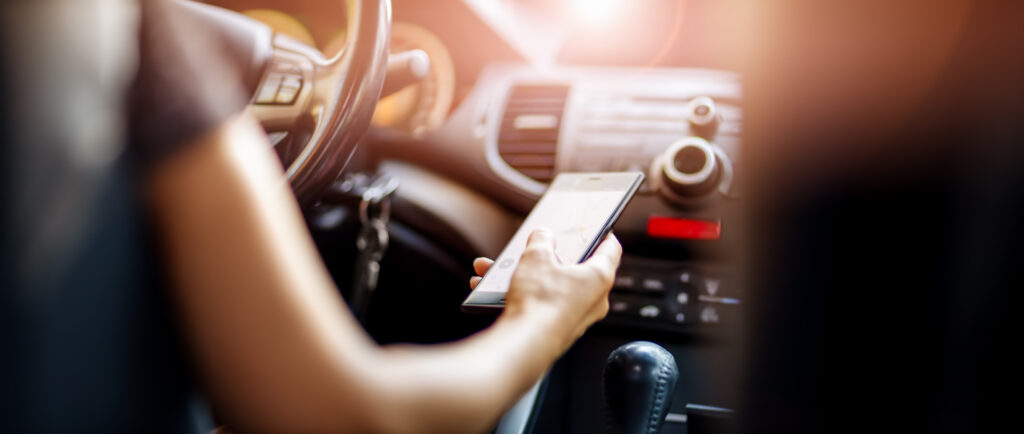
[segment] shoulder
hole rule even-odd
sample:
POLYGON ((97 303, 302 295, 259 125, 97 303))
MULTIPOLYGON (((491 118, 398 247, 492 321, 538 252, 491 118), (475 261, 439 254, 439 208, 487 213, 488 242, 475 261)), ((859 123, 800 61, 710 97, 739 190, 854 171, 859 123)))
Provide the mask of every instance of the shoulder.
POLYGON ((227 50, 223 37, 180 5, 167 1, 141 1, 137 74, 130 91, 129 104, 130 129, 132 152, 144 166, 156 164, 193 139, 219 125, 231 116, 243 110, 248 99, 243 87, 243 71, 227 50))

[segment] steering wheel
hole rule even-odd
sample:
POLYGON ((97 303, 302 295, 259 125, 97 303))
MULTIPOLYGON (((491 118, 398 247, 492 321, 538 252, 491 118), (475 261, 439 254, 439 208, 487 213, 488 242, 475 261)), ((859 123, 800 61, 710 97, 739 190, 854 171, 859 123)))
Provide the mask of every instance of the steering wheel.
POLYGON ((282 35, 275 35, 268 26, 237 13, 209 5, 193 2, 180 3, 186 10, 225 37, 229 49, 243 69, 245 83, 254 94, 247 111, 258 119, 271 136, 271 141, 283 142, 280 137, 287 137, 288 150, 278 149, 286 175, 300 203, 306 205, 317 199, 326 187, 336 179, 354 152, 357 142, 367 130, 384 82, 389 52, 391 9, 389 0, 343 0, 347 21, 347 40, 343 50, 328 59, 317 49, 282 35))

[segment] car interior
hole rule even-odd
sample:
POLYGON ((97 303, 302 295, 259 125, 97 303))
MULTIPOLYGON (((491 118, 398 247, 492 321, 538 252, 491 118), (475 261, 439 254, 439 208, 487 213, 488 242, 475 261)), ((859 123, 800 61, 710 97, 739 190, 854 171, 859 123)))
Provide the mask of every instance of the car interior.
MULTIPOLYGON (((261 24, 257 44, 272 46, 252 60, 264 64, 262 76, 252 80, 250 111, 262 122, 305 210, 308 224, 336 282, 370 334, 380 343, 437 343, 463 338, 488 325, 494 316, 461 313, 473 257, 496 257, 556 173, 643 171, 648 179, 613 229, 626 251, 611 298, 609 316, 586 335, 500 423, 496 432, 599 432, 607 429, 602 376, 610 352, 632 341, 654 341, 673 355, 680 375, 661 432, 685 432, 688 419, 728 420, 738 404, 739 310, 745 290, 737 275, 737 259, 728 248, 740 231, 730 219, 742 195, 736 181, 743 121, 741 80, 727 40, 705 43, 721 35, 713 30, 728 5, 707 1, 659 1, 641 5, 616 2, 393 1, 388 22, 385 2, 362 1, 358 17, 347 16, 342 1, 208 1, 250 19, 238 26, 261 24), (367 92, 344 100, 347 118, 314 120, 316 107, 336 93, 367 92), (374 254, 379 261, 375 287, 367 289, 365 264, 374 254), (384 213, 386 240, 381 250, 371 221, 384 213), (344 77, 336 78, 334 62, 350 62, 344 77), (625 44, 620 35, 638 35, 625 44), (379 103, 370 95, 380 88, 379 103)), ((237 15, 193 5, 215 19, 236 20, 237 15)))
POLYGON ((1021 26, 1013 24, 1022 14, 968 2, 863 8, 733 0, 347 0, 207 0, 178 2, 179 6, 226 36, 246 74, 250 114, 258 119, 283 167, 316 245, 342 295, 366 331, 380 344, 452 342, 490 326, 495 316, 462 312, 475 257, 496 258, 557 174, 577 172, 642 172, 647 178, 612 229, 624 250, 605 318, 589 329, 531 390, 492 427, 495 433, 633 433, 824 432, 826 340, 852 368, 830 368, 839 395, 848 390, 858 404, 838 407, 837 423, 882 429, 882 415, 902 417, 898 431, 976 432, 1013 412, 989 390, 1001 387, 1012 325, 1007 294, 1019 291, 1020 141, 1021 26))

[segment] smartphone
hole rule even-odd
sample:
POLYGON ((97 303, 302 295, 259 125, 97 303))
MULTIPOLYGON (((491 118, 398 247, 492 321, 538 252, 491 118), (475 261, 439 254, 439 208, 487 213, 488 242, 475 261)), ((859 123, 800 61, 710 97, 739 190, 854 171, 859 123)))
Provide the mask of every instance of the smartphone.
POLYGON ((564 173, 557 176, 474 290, 462 304, 463 311, 473 313, 495 313, 503 308, 506 294, 530 233, 539 228, 547 228, 554 233, 556 257, 564 263, 579 263, 589 258, 616 222, 622 211, 636 192, 645 177, 642 172, 621 172, 617 173, 564 173))

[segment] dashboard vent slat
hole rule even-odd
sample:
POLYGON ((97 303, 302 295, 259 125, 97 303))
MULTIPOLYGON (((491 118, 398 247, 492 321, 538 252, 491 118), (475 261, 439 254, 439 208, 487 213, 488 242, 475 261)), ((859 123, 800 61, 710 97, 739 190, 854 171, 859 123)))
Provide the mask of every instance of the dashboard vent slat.
POLYGON ((563 84, 521 84, 511 87, 503 113, 497 142, 499 154, 507 164, 526 176, 541 182, 550 182, 554 177, 558 139, 564 110, 570 87, 563 84))
POLYGON ((555 129, 543 130, 515 130, 514 127, 505 127, 503 124, 503 130, 499 136, 499 143, 511 143, 534 142, 546 143, 551 142, 557 142, 559 133, 556 125, 555 129))
POLYGON ((552 167, 555 163, 555 156, 552 154, 520 154, 516 155, 510 155, 505 157, 507 162, 511 165, 517 167, 552 167))
POLYGON ((543 142, 531 143, 501 143, 499 146, 499 152, 503 154, 530 154, 534 153, 555 154, 557 148, 556 144, 543 142))

